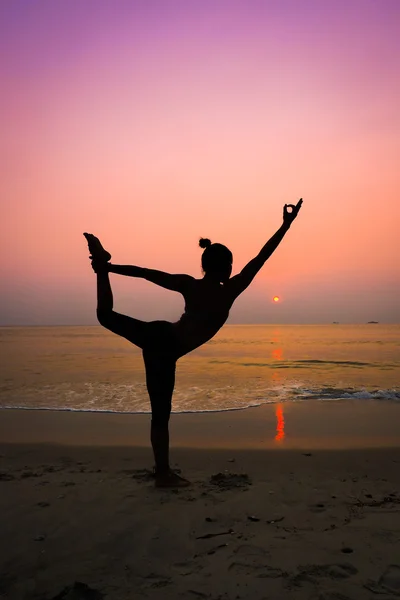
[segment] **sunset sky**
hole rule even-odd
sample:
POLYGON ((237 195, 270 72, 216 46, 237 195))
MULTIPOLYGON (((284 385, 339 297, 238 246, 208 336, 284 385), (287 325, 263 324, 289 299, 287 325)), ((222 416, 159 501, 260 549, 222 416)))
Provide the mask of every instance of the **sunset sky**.
MULTIPOLYGON (((233 251, 235 274, 252 258, 281 224, 283 205, 304 198, 303 210, 278 249, 231 311, 230 323, 400 322, 400 0, 2 0, 0 7, 0 58, 1 260, 0 325, 95 324, 95 281, 82 232, 89 231, 99 236, 117 264, 131 264, 201 277, 199 236, 226 244, 233 251)), ((116 310, 142 319, 178 319, 183 308, 183 298, 144 281, 112 275, 116 310)))

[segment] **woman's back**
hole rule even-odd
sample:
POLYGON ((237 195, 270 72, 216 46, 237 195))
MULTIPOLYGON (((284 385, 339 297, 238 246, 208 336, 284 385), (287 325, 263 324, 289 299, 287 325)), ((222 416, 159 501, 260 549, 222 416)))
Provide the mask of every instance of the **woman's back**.
POLYGON ((224 285, 211 281, 206 278, 200 279, 193 278, 183 293, 185 301, 185 310, 178 322, 174 324, 176 332, 181 342, 189 345, 194 348, 211 339, 226 321, 229 315, 229 311, 233 303, 233 299, 230 291, 229 281, 224 285))

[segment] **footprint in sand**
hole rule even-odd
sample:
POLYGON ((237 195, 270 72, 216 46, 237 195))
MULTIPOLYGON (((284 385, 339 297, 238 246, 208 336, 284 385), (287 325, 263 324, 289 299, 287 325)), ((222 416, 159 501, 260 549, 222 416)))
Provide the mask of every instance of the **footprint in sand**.
POLYGON ((338 592, 324 592, 319 595, 318 600, 352 600, 351 598, 345 595, 338 592))
POLYGON ((42 476, 37 473, 38 472, 29 471, 25 471, 21 474, 20 478, 23 479, 33 477, 37 477, 42 476))
POLYGON ((130 476, 134 479, 140 481, 154 481, 154 472, 151 470, 146 468, 142 468, 140 469, 128 469, 120 470, 119 473, 130 476))
POLYGON ((400 595, 400 565, 389 565, 377 582, 371 581, 367 582, 364 587, 376 594, 385 594, 392 593, 396 595, 400 595))
POLYGON ((259 578, 278 578, 287 576, 287 573, 280 569, 269 566, 256 557, 243 557, 243 560, 234 562, 230 564, 228 570, 233 571, 238 575, 249 575, 259 578))
POLYGON ((314 565, 298 566, 299 572, 294 578, 294 582, 308 581, 313 582, 317 579, 323 577, 334 579, 344 579, 352 576, 358 573, 358 569, 349 563, 339 563, 341 564, 321 565, 314 565))
POLYGON ((309 506, 309 510, 312 512, 321 513, 319 512, 323 512, 327 509, 326 508, 325 504, 321 503, 317 503, 309 506))
POLYGON ((271 553, 262 547, 256 545, 248 544, 243 544, 234 549, 234 553, 241 556, 245 555, 246 556, 261 556, 265 557, 271 553))
POLYGON ((215 474, 210 477, 210 482, 212 486, 217 488, 220 490, 228 490, 236 488, 240 488, 245 489, 252 483, 251 480, 247 474, 243 474, 231 473, 226 471, 223 473, 219 473, 215 474))
POLYGON ((156 588, 161 588, 170 585, 172 581, 171 577, 167 576, 161 575, 152 572, 144 576, 145 582, 145 587, 156 588))
POLYGON ((287 576, 286 572, 279 568, 275 568, 267 564, 266 561, 270 556, 270 552, 263 547, 251 544, 242 544, 233 550, 235 556, 231 555, 234 560, 229 566, 229 571, 232 571, 239 575, 242 574, 255 576, 258 578, 277 578, 287 576))

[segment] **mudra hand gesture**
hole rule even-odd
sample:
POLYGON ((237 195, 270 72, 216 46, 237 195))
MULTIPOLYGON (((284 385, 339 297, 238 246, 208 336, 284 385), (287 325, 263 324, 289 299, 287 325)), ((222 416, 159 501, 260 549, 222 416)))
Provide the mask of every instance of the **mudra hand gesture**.
POLYGON ((286 204, 284 205, 283 216, 283 222, 288 225, 290 225, 294 220, 297 216, 303 202, 302 197, 296 205, 290 204, 286 204), (288 208, 289 209, 290 207, 291 211, 289 212, 288 208))

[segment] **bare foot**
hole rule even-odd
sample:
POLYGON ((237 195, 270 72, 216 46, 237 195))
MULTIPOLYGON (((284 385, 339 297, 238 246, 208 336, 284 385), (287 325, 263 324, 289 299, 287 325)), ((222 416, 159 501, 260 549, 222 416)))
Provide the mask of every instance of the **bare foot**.
POLYGON ((187 487, 191 485, 190 481, 187 480, 170 470, 170 471, 163 473, 155 474, 155 486, 158 487, 172 488, 183 487, 187 487))
POLYGON ((91 254, 91 258, 97 262, 108 262, 111 258, 111 254, 104 249, 99 239, 92 234, 84 233, 84 235, 88 243, 89 251, 91 254))

